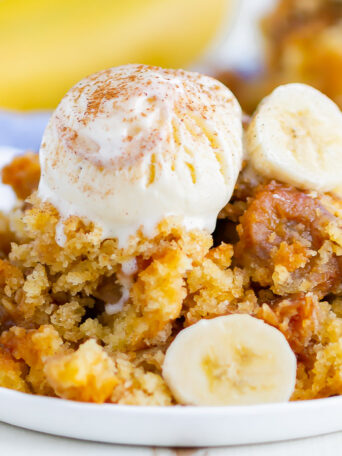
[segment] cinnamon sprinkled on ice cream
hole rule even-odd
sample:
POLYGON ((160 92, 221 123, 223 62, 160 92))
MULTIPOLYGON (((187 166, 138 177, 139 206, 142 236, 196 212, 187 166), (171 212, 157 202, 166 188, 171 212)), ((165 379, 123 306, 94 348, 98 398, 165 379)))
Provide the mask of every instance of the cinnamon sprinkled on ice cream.
POLYGON ((231 197, 242 162, 242 131, 240 106, 231 92, 215 79, 195 73, 141 65, 128 65, 99 72, 81 81, 68 92, 52 116, 44 135, 40 152, 42 173, 39 189, 39 198, 49 201, 57 208, 64 219, 71 215, 81 216, 98 224, 102 229, 102 236, 117 238, 122 246, 140 228, 146 236, 152 236, 156 225, 165 217, 177 215, 187 229, 199 228, 212 232, 215 226, 217 215, 231 197))

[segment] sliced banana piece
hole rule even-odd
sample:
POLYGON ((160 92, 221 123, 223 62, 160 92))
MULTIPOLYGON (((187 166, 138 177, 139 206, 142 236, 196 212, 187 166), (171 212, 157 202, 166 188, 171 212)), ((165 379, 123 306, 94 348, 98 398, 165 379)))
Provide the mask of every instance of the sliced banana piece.
POLYGON ((288 401, 294 389, 296 377, 296 358, 285 338, 281 332, 260 320, 248 315, 241 315, 235 314, 207 320, 202 320, 180 332, 167 350, 163 366, 163 376, 175 397, 181 404, 196 405, 220 406, 227 405, 242 405, 288 401))
POLYGON ((324 191, 334 191, 342 196, 342 113, 334 102, 314 88, 304 84, 296 83, 279 86, 261 102, 257 109, 247 130, 246 139, 247 153, 251 163, 258 173, 268 178, 276 179, 303 189, 324 191))

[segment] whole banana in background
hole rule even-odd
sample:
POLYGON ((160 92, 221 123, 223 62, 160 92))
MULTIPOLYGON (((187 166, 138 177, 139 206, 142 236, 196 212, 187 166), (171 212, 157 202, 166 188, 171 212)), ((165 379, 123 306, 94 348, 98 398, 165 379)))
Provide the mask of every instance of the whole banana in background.
POLYGON ((105 68, 128 63, 142 63, 160 65, 166 67, 185 67, 198 58, 209 45, 218 32, 234 2, 229 0, 58 0, 1 0, 0 8, 0 108, 23 109, 54 108, 65 92, 80 79, 89 74, 105 68))

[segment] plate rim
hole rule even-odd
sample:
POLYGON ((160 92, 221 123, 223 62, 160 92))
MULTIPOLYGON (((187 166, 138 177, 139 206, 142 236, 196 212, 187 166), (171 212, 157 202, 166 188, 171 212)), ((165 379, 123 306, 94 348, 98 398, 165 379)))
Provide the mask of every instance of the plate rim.
POLYGON ((25 401, 37 401, 54 404, 57 407, 69 407, 89 409, 104 410, 127 411, 128 413, 153 414, 160 414, 187 415, 198 414, 205 411, 205 415, 212 414, 226 414, 229 412, 239 415, 248 415, 252 412, 273 412, 276 407, 281 412, 294 411, 290 409, 298 408, 301 409, 309 407, 320 408, 326 405, 332 406, 334 404, 342 406, 342 395, 323 398, 299 400, 282 402, 264 403, 251 405, 213 406, 175 405, 168 406, 148 405, 135 405, 108 403, 100 403, 86 402, 54 397, 32 394, 14 390, 0 386, 0 402, 4 394, 12 396, 17 399, 20 398, 25 401))
POLYGON ((186 447, 199 448, 266 443, 290 440, 326 434, 342 430, 342 396, 335 397, 278 403, 237 406, 141 406, 106 403, 100 404, 80 402, 54 397, 39 396, 0 387, 0 421, 21 428, 52 435, 82 440, 117 444, 153 447, 186 447))

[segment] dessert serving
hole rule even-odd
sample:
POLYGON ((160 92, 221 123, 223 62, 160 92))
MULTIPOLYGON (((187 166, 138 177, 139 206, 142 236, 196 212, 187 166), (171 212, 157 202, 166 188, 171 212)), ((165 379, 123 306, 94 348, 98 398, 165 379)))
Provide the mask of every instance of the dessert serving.
POLYGON ((87 402, 145 405, 240 405, 328 397, 342 393, 342 116, 338 107, 319 91, 301 83, 280 86, 261 102, 251 119, 242 121, 241 107, 229 89, 215 79, 195 73, 138 65, 128 65, 99 72, 77 83, 65 96, 51 118, 42 140, 39 156, 31 153, 18 157, 3 169, 3 182, 12 186, 19 200, 11 213, 1 215, 0 306, 0 386, 24 392, 87 402))

